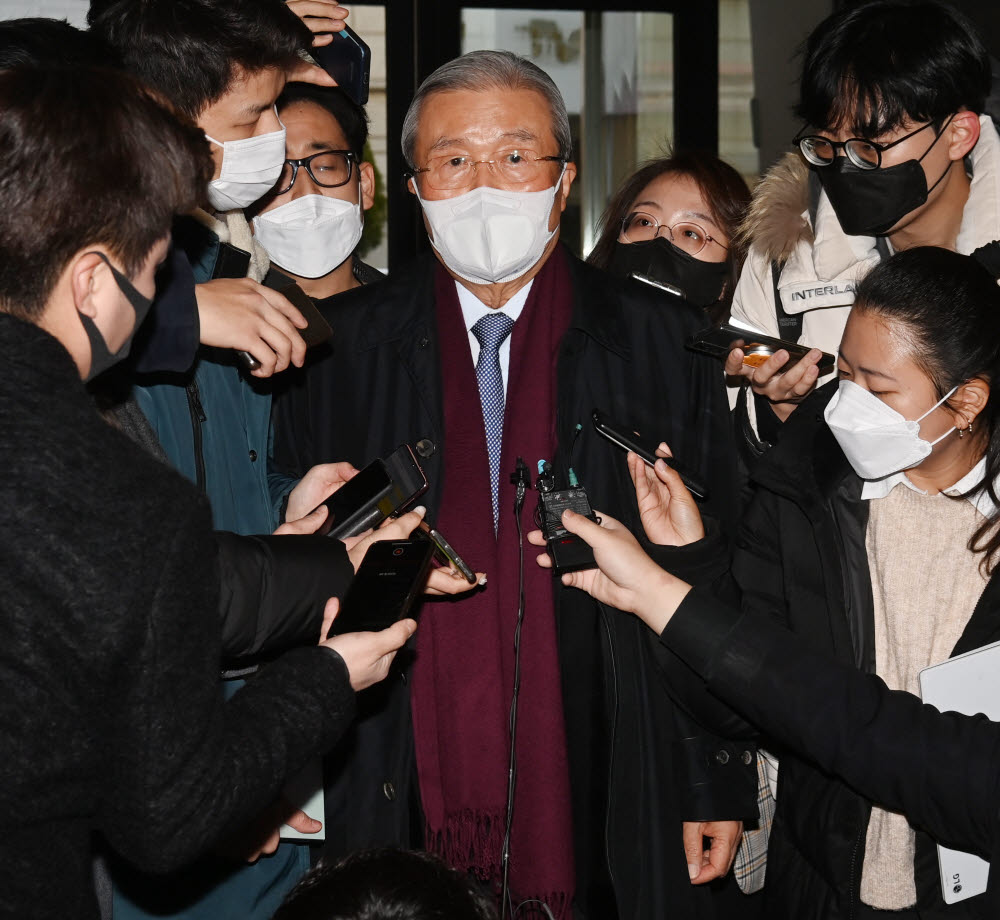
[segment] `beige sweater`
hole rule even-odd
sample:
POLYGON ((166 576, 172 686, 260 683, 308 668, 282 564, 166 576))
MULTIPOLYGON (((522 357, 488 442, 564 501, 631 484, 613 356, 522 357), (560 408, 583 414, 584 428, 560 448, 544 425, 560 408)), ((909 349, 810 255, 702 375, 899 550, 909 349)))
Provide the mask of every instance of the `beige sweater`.
MULTIPOLYGON (((890 687, 919 695, 919 671, 950 657, 987 583, 979 567, 983 555, 970 553, 967 542, 983 518, 968 500, 919 493, 899 484, 886 497, 871 500, 866 542, 873 592, 876 660, 876 672, 890 687)), ((861 884, 861 900, 877 909, 896 910, 914 906, 916 899, 913 865, 915 834, 903 815, 874 807, 868 829, 861 884)))

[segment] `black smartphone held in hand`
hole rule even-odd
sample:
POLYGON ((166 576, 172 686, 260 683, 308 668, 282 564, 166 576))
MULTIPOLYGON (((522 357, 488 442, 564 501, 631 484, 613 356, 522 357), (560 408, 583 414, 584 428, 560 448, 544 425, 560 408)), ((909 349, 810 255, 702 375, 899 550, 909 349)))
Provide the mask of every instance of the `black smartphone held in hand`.
POLYGON ((341 30, 333 33, 332 41, 325 46, 309 48, 309 52, 318 65, 327 72, 355 103, 362 106, 368 102, 371 59, 370 47, 348 26, 341 30))
MULTIPOLYGON (((283 295, 303 316, 307 322, 306 328, 298 330, 308 349, 330 340, 333 334, 332 329, 311 298, 293 281, 275 271, 270 271, 264 281, 264 285, 283 295)), ((237 351, 237 356, 247 371, 257 370, 262 364, 248 351, 237 351)))
POLYGON ((339 539, 354 536, 380 524, 388 516, 401 512, 428 488, 428 482, 409 445, 402 445, 384 458, 377 459, 360 471, 327 499, 328 516, 317 532, 339 539))
POLYGON ((659 444, 663 439, 656 440, 644 437, 637 432, 610 420, 600 410, 594 409, 592 415, 594 426, 598 433, 622 449, 636 453, 647 465, 654 466, 657 459, 662 459, 666 464, 677 472, 684 484, 696 499, 705 500, 708 496, 708 490, 698 475, 680 464, 673 457, 659 457, 656 453, 659 444))
MULTIPOLYGON (((779 372, 783 372, 794 366, 810 351, 809 347, 744 329, 727 323, 717 327, 711 327, 695 334, 686 345, 689 349, 724 359, 734 347, 744 351, 743 365, 758 367, 781 348, 789 354, 789 359, 779 372)), ((836 359, 834 355, 823 352, 818 365, 820 376, 831 373, 835 369, 836 359)))
POLYGON ((434 545, 425 539, 398 541, 382 541, 371 544, 341 604, 341 608, 331 627, 330 635, 338 635, 350 632, 381 630, 408 616, 416 601, 422 593, 434 551, 434 545))

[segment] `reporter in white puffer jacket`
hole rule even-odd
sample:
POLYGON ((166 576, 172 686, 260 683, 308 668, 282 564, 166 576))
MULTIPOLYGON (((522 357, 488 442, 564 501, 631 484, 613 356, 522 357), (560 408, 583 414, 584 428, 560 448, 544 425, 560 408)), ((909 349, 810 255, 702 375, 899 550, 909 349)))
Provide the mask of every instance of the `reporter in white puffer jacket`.
MULTIPOLYGON (((930 0, 884 0, 833 14, 816 28, 806 44, 797 112, 806 124, 800 133, 800 152, 788 155, 773 168, 758 187, 741 234, 751 247, 734 296, 732 316, 767 333, 836 354, 858 281, 888 254, 918 245, 934 245, 969 254, 1000 239, 1000 137, 990 117, 982 114, 991 81, 989 56, 973 27, 957 11, 930 0), (776 286, 786 318, 780 325, 775 302, 776 286)), ((747 401, 749 426, 766 441, 774 441, 781 423, 818 383, 818 351, 782 375, 783 351, 757 369, 742 365, 742 353, 734 352, 725 366, 737 385, 749 381, 756 398, 747 401)), ((730 389, 735 404, 739 388, 730 389)))

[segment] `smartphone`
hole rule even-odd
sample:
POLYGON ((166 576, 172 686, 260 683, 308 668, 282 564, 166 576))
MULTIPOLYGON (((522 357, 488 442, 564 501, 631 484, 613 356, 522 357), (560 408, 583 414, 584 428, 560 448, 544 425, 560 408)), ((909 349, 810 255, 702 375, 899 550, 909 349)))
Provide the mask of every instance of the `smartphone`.
POLYGON ((377 459, 364 468, 325 501, 329 511, 328 516, 317 532, 339 539, 354 536, 380 524, 386 517, 400 512, 428 488, 428 482, 409 445, 402 445, 384 458, 377 459))
POLYGON ((684 299, 684 293, 678 288, 668 283, 659 281, 641 273, 633 271, 628 277, 658 289, 664 292, 684 299))
MULTIPOLYGON (((293 306, 297 308, 307 322, 307 326, 299 331, 307 347, 310 348, 328 341, 333 335, 332 329, 311 298, 293 281, 282 274, 272 270, 265 278, 263 284, 285 296, 293 306)), ((256 370, 262 365, 248 351, 237 351, 237 357, 248 371, 256 370)))
POLYGON ((309 48, 309 52, 318 65, 325 70, 356 104, 363 106, 368 102, 371 59, 370 47, 348 26, 338 32, 334 32, 332 41, 325 46, 309 48))
MULTIPOLYGON (((726 358, 731 350, 738 347, 744 351, 744 364, 750 366, 759 366, 778 350, 783 349, 789 353, 789 359, 783 367, 782 372, 790 368, 800 361, 809 351, 809 347, 743 329, 727 323, 717 327, 711 327, 695 334, 687 343, 687 347, 714 357, 726 358)), ((834 355, 823 352, 818 365, 820 376, 833 372, 836 362, 834 355)))
POLYGON ((218 245, 218 251, 212 276, 213 280, 219 278, 228 278, 232 279, 245 278, 249 269, 251 258, 250 253, 229 243, 220 241, 218 245))
POLYGON ((383 630, 408 615, 415 602, 422 593, 434 551, 433 545, 426 539, 376 542, 369 547, 345 596, 330 632, 331 636, 350 632, 383 630))
POLYGON ((594 426, 599 434, 626 451, 634 451, 648 466, 653 466, 657 459, 663 459, 665 463, 679 474, 684 484, 696 499, 706 500, 708 496, 708 489, 698 476, 672 458, 658 457, 656 451, 662 439, 657 440, 646 438, 628 427, 609 420, 600 410, 594 409, 592 415, 594 426))
POLYGON ((471 584, 476 584, 476 574, 459 555, 439 531, 424 520, 419 524, 419 529, 434 546, 441 561, 452 566, 471 584))

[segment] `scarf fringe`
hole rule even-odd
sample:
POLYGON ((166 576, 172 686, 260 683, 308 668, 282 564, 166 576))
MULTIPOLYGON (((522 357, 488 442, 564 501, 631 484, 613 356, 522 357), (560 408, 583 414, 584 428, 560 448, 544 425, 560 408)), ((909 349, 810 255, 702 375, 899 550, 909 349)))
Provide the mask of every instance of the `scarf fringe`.
MULTIPOLYGON (((436 829, 425 824, 425 847, 439 856, 453 867, 470 873, 481 882, 494 884, 499 897, 499 881, 502 876, 502 842, 505 825, 503 814, 487 814, 467 810, 450 816, 444 827, 436 829)), ((550 892, 543 894, 535 894, 528 897, 515 896, 515 905, 525 903, 528 917, 545 917, 539 906, 530 902, 541 902, 548 906, 555 920, 568 920, 571 916, 572 894, 568 892, 550 892)))
POLYGON ((449 816, 443 828, 435 828, 425 825, 425 840, 427 849, 442 857, 449 865, 462 870, 471 872, 482 881, 488 882, 501 876, 501 860, 504 825, 502 814, 464 810, 449 816))

